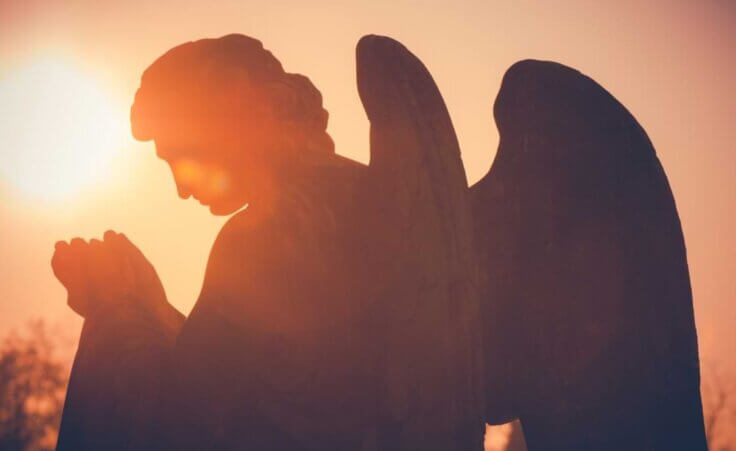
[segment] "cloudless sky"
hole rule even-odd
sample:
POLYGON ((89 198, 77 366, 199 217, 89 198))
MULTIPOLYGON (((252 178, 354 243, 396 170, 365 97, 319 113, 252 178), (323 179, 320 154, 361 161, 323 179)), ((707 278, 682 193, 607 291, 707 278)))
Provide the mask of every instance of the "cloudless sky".
MULTIPOLYGON (((528 58, 555 60, 591 76, 628 107, 649 134, 671 183, 682 222, 688 251, 702 361, 728 363, 736 337, 736 278, 733 274, 736 254, 736 125, 736 30, 736 3, 727 1, 679 2, 589 1, 531 2, 378 0, 370 2, 326 1, 125 1, 0 1, 0 85, 36 61, 57 60, 94 82, 115 107, 113 117, 127 130, 128 110, 143 70, 158 56, 180 42, 238 32, 260 39, 289 71, 307 74, 323 94, 330 117, 329 129, 339 153, 366 162, 368 157, 368 124, 357 96, 353 52, 359 37, 372 32, 397 38, 425 62, 443 94, 458 133, 469 180, 474 183, 487 172, 499 140, 492 118, 492 105, 505 69, 517 60, 528 58)), ((55 240, 99 236, 109 227, 126 233, 157 268, 172 303, 187 314, 196 300, 210 246, 224 219, 213 217, 193 200, 179 200, 166 165, 155 157, 151 143, 134 143, 128 132, 103 149, 87 144, 67 157, 78 164, 97 150, 113 155, 104 176, 63 197, 33 195, 19 186, 18 177, 34 179, 33 171, 13 173, 13 156, 27 150, 13 147, 0 135, 0 156, 6 169, 0 176, 0 333, 31 317, 43 316, 64 325, 73 337, 81 323, 65 304, 65 291, 52 275, 49 264, 55 240)), ((0 121, 14 121, 19 105, 1 104, 0 121)), ((44 135, 53 120, 23 132, 44 135)), ((39 159, 56 151, 51 145, 39 159)), ((95 120, 79 126, 96 128, 95 120)))

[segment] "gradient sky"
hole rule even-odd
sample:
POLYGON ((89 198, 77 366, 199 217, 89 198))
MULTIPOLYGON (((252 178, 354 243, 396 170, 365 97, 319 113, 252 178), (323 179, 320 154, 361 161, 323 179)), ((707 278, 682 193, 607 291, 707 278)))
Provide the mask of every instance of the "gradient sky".
MULTIPOLYGON (((354 46, 362 35, 375 32, 397 38, 425 62, 443 94, 458 133, 468 178, 474 183, 487 172, 499 140, 492 118, 492 105, 505 69, 517 60, 528 58, 555 60, 591 76, 628 107, 649 134, 669 178, 683 225, 693 286, 696 317, 704 366, 727 365, 736 337, 736 279, 733 274, 736 251, 736 126, 736 61, 736 3, 727 1, 701 2, 590 2, 506 2, 472 1, 456 2, 381 0, 369 2, 323 1, 196 2, 176 1, 0 1, 0 84, 36 61, 59 60, 95 82, 115 106, 114 119, 127 130, 128 110, 143 70, 164 51, 185 41, 237 32, 260 39, 290 71, 308 75, 323 94, 325 106, 331 114, 329 129, 339 153, 366 162, 368 157, 368 126, 355 85, 354 46)), ((152 144, 134 143, 128 133, 102 150, 115 157, 103 178, 72 195, 40 197, 27 192, 12 176, 14 156, 25 149, 12 147, 0 135, 0 155, 4 169, 0 181, 0 333, 32 317, 42 316, 64 325, 73 337, 81 323, 65 305, 65 291, 52 276, 49 263, 55 241, 76 236, 99 237, 108 227, 126 233, 157 268, 172 303, 187 314, 198 296, 208 252, 223 219, 213 217, 193 200, 178 200, 167 166, 155 158, 152 144)), ((18 105, 0 104, 0 121, 13 121, 18 105)), ((95 148, 89 146, 68 157, 82 165, 95 148)), ((45 134, 43 123, 31 132, 45 134)))

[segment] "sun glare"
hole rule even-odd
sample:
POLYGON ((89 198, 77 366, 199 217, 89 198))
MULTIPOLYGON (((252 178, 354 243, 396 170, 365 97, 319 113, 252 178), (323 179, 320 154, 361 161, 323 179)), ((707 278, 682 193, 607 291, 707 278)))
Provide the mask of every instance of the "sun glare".
POLYGON ((4 110, 0 124, 0 150, 3 160, 0 166, 0 182, 39 200, 51 201, 65 199, 92 187, 108 175, 112 161, 124 146, 127 135, 127 116, 94 79, 65 62, 57 59, 43 59, 10 73, 0 81, 0 104, 4 110))

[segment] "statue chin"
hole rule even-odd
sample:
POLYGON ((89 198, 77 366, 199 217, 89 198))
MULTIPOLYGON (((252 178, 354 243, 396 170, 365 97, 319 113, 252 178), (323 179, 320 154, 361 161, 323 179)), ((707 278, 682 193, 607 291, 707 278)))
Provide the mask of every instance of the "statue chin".
POLYGON ((246 205, 242 202, 237 203, 227 202, 221 203, 216 203, 209 205, 209 209, 211 214, 218 216, 227 216, 232 214, 236 212, 246 205))

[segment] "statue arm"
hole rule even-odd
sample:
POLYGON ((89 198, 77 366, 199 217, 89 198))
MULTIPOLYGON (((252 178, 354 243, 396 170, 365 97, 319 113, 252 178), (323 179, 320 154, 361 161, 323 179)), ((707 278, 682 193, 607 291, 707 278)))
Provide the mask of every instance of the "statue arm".
MULTIPOLYGON (((70 288, 69 305, 85 318, 66 396, 57 449, 62 450, 126 449, 149 449, 161 421, 158 417, 162 415, 171 369, 171 352, 185 317, 168 303, 153 268, 136 248, 134 252, 125 257, 134 265, 121 265, 129 270, 122 271, 106 270, 88 270, 85 276, 91 279, 97 278, 97 290, 94 281, 90 280, 84 296, 79 295, 80 290, 70 288), (132 280, 138 289, 129 291, 126 297, 118 297, 112 286, 116 284, 124 285, 132 280), (108 271, 110 280, 99 275, 108 271)), ((105 255, 116 261, 122 261, 122 247, 105 255)), ((104 266, 90 257, 86 264, 90 268, 104 266)), ((58 276, 63 275, 62 264, 57 261, 53 264, 58 276)), ((106 240, 114 241, 116 237, 106 236, 106 240)))

